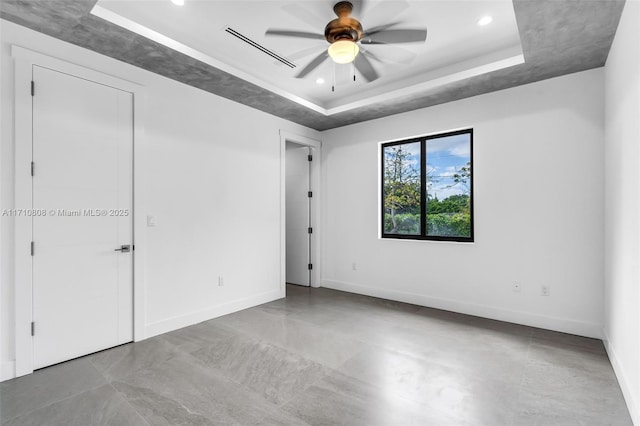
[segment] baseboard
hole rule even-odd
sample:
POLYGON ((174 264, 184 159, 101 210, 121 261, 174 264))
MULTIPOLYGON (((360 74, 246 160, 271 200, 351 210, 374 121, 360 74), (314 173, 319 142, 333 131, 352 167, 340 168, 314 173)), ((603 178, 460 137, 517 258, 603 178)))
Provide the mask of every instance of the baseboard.
MULTIPOLYGON (((279 289, 256 295, 246 298, 236 300, 195 312, 171 318, 151 324, 145 325, 145 338, 151 337, 205 321, 211 319, 275 300, 280 299, 284 296, 282 291, 279 289)), ((16 378, 15 361, 8 361, 0 363, 0 382, 16 378)))
POLYGON ((604 338, 603 339, 604 345, 615 374, 621 389, 631 417, 634 424, 636 425, 640 425, 640 407, 637 405, 639 400, 637 395, 634 395, 631 387, 628 382, 627 377, 629 377, 620 363, 615 350, 611 344, 606 331, 603 331, 604 338))
POLYGON ((148 338, 195 324, 218 317, 256 306, 265 303, 282 298, 283 297, 280 289, 278 289, 249 297, 232 301, 204 309, 200 311, 190 313, 156 322, 145 326, 145 337, 148 338))
POLYGON ((602 339, 602 324, 541 315, 528 312, 515 311, 491 306, 476 304, 449 299, 433 297, 424 295, 372 287, 351 283, 329 280, 322 280, 322 286, 328 288, 418 305, 497 320, 535 327, 582 336, 602 339))
POLYGON ((15 370, 15 361, 5 361, 7 362, 2 362, 0 365, 0 382, 12 379, 16 377, 15 370))

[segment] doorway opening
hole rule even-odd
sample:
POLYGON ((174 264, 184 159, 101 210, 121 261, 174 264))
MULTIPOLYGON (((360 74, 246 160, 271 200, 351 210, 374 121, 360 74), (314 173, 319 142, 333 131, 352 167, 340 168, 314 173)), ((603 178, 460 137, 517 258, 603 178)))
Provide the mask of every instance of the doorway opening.
POLYGON ((313 196, 313 190, 311 186, 311 164, 313 160, 312 148, 292 142, 286 142, 286 259, 286 283, 309 287, 311 283, 311 273, 313 266, 311 259, 312 249, 313 225, 311 211, 311 200, 313 196))
POLYGON ((282 297, 286 295, 286 284, 293 284, 306 287, 320 287, 320 267, 319 263, 320 243, 320 235, 319 231, 320 217, 319 211, 320 201, 320 156, 321 142, 307 137, 281 132, 281 192, 282 196, 281 211, 281 284, 282 297))

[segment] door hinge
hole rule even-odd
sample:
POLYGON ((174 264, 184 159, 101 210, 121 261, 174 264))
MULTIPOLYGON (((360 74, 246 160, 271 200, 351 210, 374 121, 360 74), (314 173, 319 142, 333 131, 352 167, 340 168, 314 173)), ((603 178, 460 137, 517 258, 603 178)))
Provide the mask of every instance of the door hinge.
POLYGON ((310 154, 308 156, 308 160, 310 163, 313 159, 313 156, 314 155, 310 154))
POLYGON ((34 241, 31 241, 30 246, 30 250, 31 256, 34 256, 35 245, 34 241))
POLYGON ((33 178, 35 169, 35 164, 32 160, 31 165, 31 175, 33 178))
POLYGON ((308 269, 311 270, 313 269, 313 265, 312 264, 308 264, 308 269))
POLYGON ((34 336, 35 334, 35 322, 31 322, 31 336, 34 336))
POLYGON ((308 228, 308 233, 311 234, 313 233, 313 228, 311 227, 308 228))
POLYGON ((311 191, 308 192, 308 196, 310 199, 313 195, 313 192, 311 191))
POLYGON ((33 80, 31 82, 31 96, 34 96, 35 94, 35 84, 33 80))

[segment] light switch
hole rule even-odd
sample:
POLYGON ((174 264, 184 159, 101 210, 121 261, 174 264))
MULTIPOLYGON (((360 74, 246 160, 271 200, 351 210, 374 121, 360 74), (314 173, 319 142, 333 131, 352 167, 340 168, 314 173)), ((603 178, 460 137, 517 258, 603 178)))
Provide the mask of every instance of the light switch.
POLYGON ((155 227, 156 225, 156 220, 155 216, 151 215, 147 215, 147 226, 150 227, 155 227))

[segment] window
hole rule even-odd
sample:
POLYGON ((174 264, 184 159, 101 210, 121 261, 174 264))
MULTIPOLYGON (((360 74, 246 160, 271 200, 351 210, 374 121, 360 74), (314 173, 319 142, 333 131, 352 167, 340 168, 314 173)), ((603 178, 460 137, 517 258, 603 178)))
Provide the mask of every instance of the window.
POLYGON ((382 172, 382 238, 394 238, 473 242, 473 196, 472 173, 472 151, 473 129, 458 131, 381 144, 382 172))

